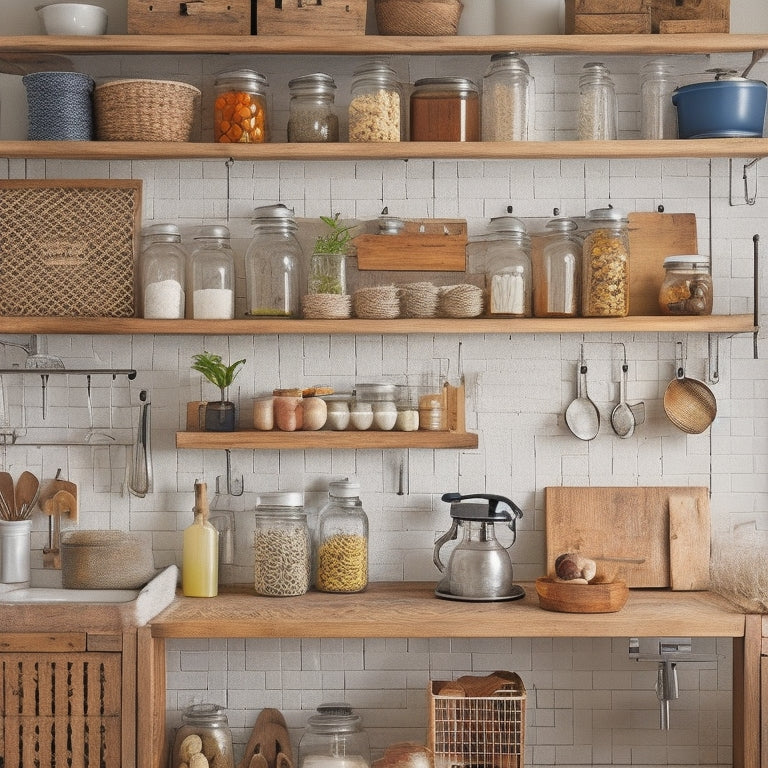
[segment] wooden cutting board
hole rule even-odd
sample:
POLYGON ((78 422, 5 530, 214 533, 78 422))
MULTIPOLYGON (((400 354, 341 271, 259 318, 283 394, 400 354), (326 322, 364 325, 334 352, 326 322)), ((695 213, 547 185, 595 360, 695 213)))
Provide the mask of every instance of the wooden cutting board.
MULTIPOLYGON (((704 487, 547 487, 545 491, 547 568, 552 575, 556 557, 564 552, 575 551, 598 561, 598 570, 625 580, 629 587, 670 587, 670 496, 692 497, 700 509, 709 509, 708 489, 704 487), (625 559, 632 562, 621 562, 607 558, 625 559)), ((680 535, 700 539, 705 535, 709 539, 709 513, 695 517, 696 528, 687 532, 688 524, 680 531, 680 535)), ((699 570, 701 565, 692 559, 687 566, 684 561, 679 567, 699 570)), ((676 581, 681 584, 687 580, 686 574, 677 572, 676 581)), ((700 546, 695 549, 701 558, 703 550, 700 546)))

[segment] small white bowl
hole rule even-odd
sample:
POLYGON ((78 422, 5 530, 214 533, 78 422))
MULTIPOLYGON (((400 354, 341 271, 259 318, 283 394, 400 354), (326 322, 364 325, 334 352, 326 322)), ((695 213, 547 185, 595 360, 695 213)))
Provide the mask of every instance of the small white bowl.
POLYGON ((49 35, 104 35, 107 29, 108 15, 106 10, 100 6, 78 3, 55 3, 36 7, 44 32, 49 35))

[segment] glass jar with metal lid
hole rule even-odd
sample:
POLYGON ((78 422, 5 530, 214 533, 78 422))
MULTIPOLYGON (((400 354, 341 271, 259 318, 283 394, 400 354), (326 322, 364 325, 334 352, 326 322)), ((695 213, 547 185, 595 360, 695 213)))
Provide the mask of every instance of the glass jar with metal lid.
POLYGON ((222 143, 262 143, 269 140, 268 114, 266 96, 267 80, 264 75, 250 69, 239 69, 218 73, 214 83, 215 100, 214 105, 214 141, 222 143))
POLYGON ((361 718, 353 712, 347 703, 329 703, 317 706, 317 714, 310 716, 299 744, 299 768, 367 768, 370 764, 370 749, 368 737, 362 726, 361 718))
POLYGON ((529 123, 534 112, 532 105, 534 81, 527 64, 516 52, 492 54, 490 64, 483 78, 482 109, 482 141, 520 141, 529 139, 529 123))
POLYGON ((611 207, 589 211, 588 219, 589 231, 584 240, 583 253, 582 302, 582 315, 586 317, 623 317, 629 313, 629 245, 628 220, 625 214, 611 207))
POLYGON ((255 557, 254 574, 254 587, 257 594, 276 597, 301 595, 308 591, 311 581, 311 539, 303 504, 303 494, 291 492, 260 494, 255 510, 254 553, 255 557))
POLYGON ((666 315, 711 315, 713 305, 713 284, 710 269, 710 257, 703 255, 676 255, 665 257, 663 264, 666 273, 659 294, 659 304, 662 313, 666 315))
POLYGON ((289 142, 303 142, 312 143, 335 142, 339 141, 339 121, 334 109, 335 82, 329 74, 315 73, 294 78, 288 83, 290 96, 287 136, 289 142))
POLYGON ((650 140, 669 139, 676 139, 678 135, 677 111, 672 101, 672 95, 678 84, 675 67, 669 62, 662 59, 654 59, 643 65, 641 72, 641 138, 650 140))
POLYGON ((517 317, 530 317, 532 312, 532 290, 531 241, 523 222, 514 216, 506 215, 491 219, 487 236, 483 238, 486 244, 485 252, 486 275, 488 298, 488 314, 493 315, 501 315, 517 317))
POLYGON ((281 204, 257 207, 252 220, 253 236, 245 255, 246 271, 247 315, 267 317, 297 317, 299 312, 299 274, 302 252, 296 234, 298 227, 295 220, 293 209, 281 204))
POLYGON ((382 61, 373 60, 365 63, 354 71, 351 89, 351 99, 348 112, 349 141, 353 143, 358 142, 399 142, 403 137, 403 107, 402 90, 395 70, 382 61))
POLYGON ((600 62, 591 62, 584 65, 582 74, 579 80, 579 101, 577 135, 579 140, 617 140, 618 113, 615 86, 608 68, 600 62))
POLYGON ((579 313, 581 297, 581 268, 583 241, 575 234, 578 226, 572 218, 557 217, 546 223, 547 234, 542 246, 533 254, 533 314, 537 317, 576 317, 579 313))
POLYGON ((234 315, 234 259, 230 244, 230 231, 225 225, 207 225, 199 228, 194 237, 195 247, 191 255, 192 269, 192 318, 197 319, 232 319, 234 315))
POLYGON ((178 226, 171 224, 154 224, 145 228, 142 234, 143 246, 140 262, 140 299, 142 317, 149 319, 181 319, 185 317, 186 277, 186 268, 187 254, 181 244, 181 234, 178 226))
POLYGON ((415 82, 410 101, 410 137, 412 141, 454 141, 463 142, 480 140, 480 112, 478 87, 470 79, 455 77, 422 78, 415 82))
POLYGON ((235 768, 231 733, 225 711, 220 705, 203 703, 189 706, 182 713, 182 723, 176 731, 171 752, 171 765, 176 766, 182 765, 193 766, 198 765, 221 766, 221 768, 235 768))

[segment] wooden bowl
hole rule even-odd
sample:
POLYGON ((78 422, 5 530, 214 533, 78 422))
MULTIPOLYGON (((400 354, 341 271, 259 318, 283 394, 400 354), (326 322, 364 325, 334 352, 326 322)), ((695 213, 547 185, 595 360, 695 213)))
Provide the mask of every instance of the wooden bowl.
POLYGON ((619 611, 627 601, 629 591, 625 581, 615 581, 604 583, 582 584, 569 584, 550 577, 542 577, 536 580, 536 590, 538 594, 540 607, 550 611, 573 613, 607 613, 619 611))

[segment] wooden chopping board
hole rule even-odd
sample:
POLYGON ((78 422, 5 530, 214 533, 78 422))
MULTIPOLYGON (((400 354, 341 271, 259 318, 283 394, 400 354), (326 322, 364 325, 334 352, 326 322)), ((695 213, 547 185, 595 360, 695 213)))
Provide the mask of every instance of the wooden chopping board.
POLYGON ((626 581, 629 587, 669 587, 671 583, 670 562, 670 496, 693 498, 699 510, 706 510, 706 514, 689 516, 685 525, 678 527, 677 547, 682 548, 687 537, 701 542, 706 539, 706 556, 701 543, 694 549, 698 555, 677 559, 676 583, 683 584, 690 580, 684 572, 689 569, 701 572, 700 558, 705 556, 707 564, 709 559, 709 508, 708 489, 704 487, 546 487, 545 492, 547 569, 549 574, 554 573, 554 561, 559 554, 575 550, 597 561, 598 570, 626 581), (606 558, 622 558, 633 562, 618 562, 606 558))

